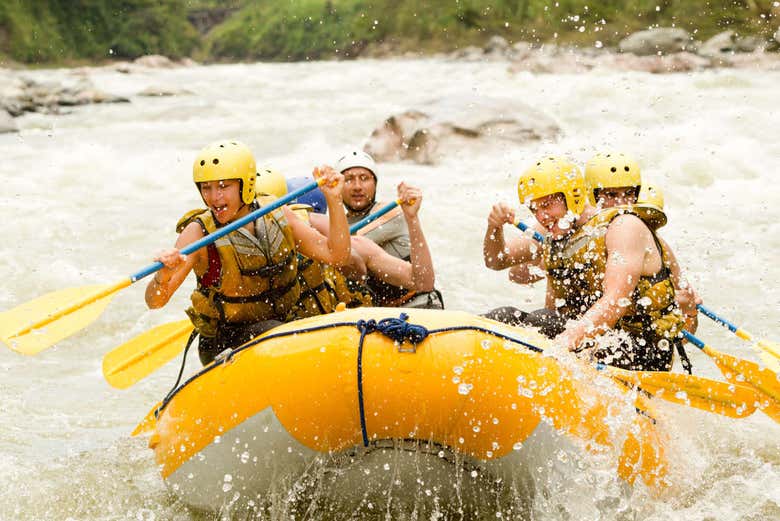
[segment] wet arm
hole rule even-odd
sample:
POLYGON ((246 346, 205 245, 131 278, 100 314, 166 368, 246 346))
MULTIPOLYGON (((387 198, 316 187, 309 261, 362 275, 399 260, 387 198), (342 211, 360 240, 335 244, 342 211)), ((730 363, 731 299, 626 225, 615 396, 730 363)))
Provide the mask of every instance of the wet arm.
POLYGON ((147 285, 145 293, 145 299, 147 306, 151 309, 162 308, 181 285, 198 261, 204 257, 205 248, 183 257, 178 251, 203 237, 202 229, 198 223, 192 222, 180 234, 175 244, 175 249, 163 252, 154 259, 166 264, 153 277, 147 285))
POLYGON ((602 284, 603 294, 580 319, 570 325, 558 338, 558 342, 572 349, 576 348, 585 338, 595 336, 613 327, 629 308, 628 304, 642 274, 645 256, 645 245, 652 241, 652 237, 646 226, 635 216, 620 216, 610 225, 606 238, 606 245, 608 253, 604 278, 602 284))

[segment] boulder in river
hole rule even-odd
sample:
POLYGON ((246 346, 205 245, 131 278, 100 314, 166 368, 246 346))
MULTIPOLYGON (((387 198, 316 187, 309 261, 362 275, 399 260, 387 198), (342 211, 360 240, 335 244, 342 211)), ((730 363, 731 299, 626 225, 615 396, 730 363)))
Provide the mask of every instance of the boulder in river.
POLYGON ((10 113, 0 107, 0 134, 5 133, 18 131, 18 128, 13 118, 10 113))
POLYGON ((691 50, 692 41, 689 33, 683 29, 677 28, 655 28, 634 33, 619 42, 618 48, 621 52, 644 56, 656 54, 670 54, 684 51, 691 50))
POLYGON ((372 133, 364 149, 380 162, 407 159, 423 164, 434 164, 442 156, 482 145, 511 142, 524 144, 529 141, 555 138, 561 130, 555 121, 545 114, 523 103, 514 100, 464 95, 441 98, 390 116, 372 133))

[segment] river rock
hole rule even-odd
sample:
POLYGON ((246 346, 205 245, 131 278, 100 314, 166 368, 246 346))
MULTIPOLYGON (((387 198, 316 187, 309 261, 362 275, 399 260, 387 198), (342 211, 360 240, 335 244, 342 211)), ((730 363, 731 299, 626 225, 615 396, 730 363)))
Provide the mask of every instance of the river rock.
POLYGON ((690 49, 691 38, 688 32, 679 28, 657 28, 649 30, 640 31, 630 35, 619 43, 618 47, 621 52, 644 56, 656 54, 669 54, 684 51, 690 49))
POLYGON ((504 56, 507 52, 509 48, 509 45, 506 39, 500 36, 497 35, 490 37, 490 38, 485 46, 484 51, 487 54, 504 56))
POLYGON ((372 132, 364 150, 380 161, 391 161, 407 159, 423 164, 432 164, 445 155, 484 144, 503 142, 526 143, 531 140, 550 139, 558 136, 560 129, 553 119, 529 106, 514 100, 471 96, 447 96, 391 116, 372 132))
POLYGON ((183 88, 168 86, 149 86, 139 92, 136 95, 146 97, 166 97, 186 95, 192 95, 193 92, 183 88))
POLYGON ((0 107, 0 134, 5 133, 18 131, 18 128, 13 118, 10 113, 0 107))
POLYGON ((150 68, 173 68, 178 65, 167 57, 162 55, 146 55, 138 58, 133 61, 133 64, 143 67, 150 68))
POLYGON ((776 42, 780 44, 780 26, 774 34, 774 38, 776 42))
POLYGON ((107 93, 96 88, 88 78, 77 76, 70 81, 58 82, 44 82, 36 81, 17 75, 0 74, 0 107, 13 116, 18 116, 25 112, 59 113, 60 107, 99 103, 113 103, 130 101, 126 98, 107 93))
POLYGON ((703 43, 699 48, 698 53, 703 56, 713 57, 725 53, 732 53, 736 51, 736 36, 734 31, 729 30, 717 34, 703 43))

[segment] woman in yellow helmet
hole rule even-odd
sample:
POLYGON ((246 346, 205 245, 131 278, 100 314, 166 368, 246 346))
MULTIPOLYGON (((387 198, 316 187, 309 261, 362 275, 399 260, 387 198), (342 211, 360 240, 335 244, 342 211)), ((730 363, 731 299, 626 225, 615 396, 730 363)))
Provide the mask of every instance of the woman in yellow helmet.
MULTIPOLYGON (((617 152, 595 154, 586 164, 585 173, 586 184, 599 209, 608 209, 620 206, 641 216, 655 231, 666 224, 667 218, 664 212, 664 198, 659 188, 649 183, 643 183, 638 163, 628 155, 617 152)), ((666 241, 656 234, 658 240, 666 253, 666 259, 675 289, 675 297, 680 308, 685 316, 687 332, 695 333, 698 325, 698 312, 697 307, 702 301, 692 286, 685 278, 675 255, 666 241)))
POLYGON ((350 256, 350 238, 341 198, 343 177, 330 167, 315 169, 315 177, 323 177, 325 181, 321 188, 330 209, 330 226, 334 232, 325 237, 300 220, 287 208, 278 209, 219 239, 213 244, 186 256, 181 255, 180 249, 259 208, 255 190, 257 172, 254 157, 246 145, 236 141, 221 141, 209 145, 200 152, 193 165, 193 179, 207 209, 190 212, 180 220, 177 229, 180 233, 174 248, 161 252, 155 259, 165 264, 146 287, 146 303, 151 308, 159 308, 165 305, 193 269, 197 278, 197 286, 191 297, 192 305, 187 312, 200 336, 199 351, 201 360, 205 365, 223 350, 237 346, 280 323, 294 319, 300 294, 297 272, 298 251, 311 258, 336 266, 346 263, 350 256))
POLYGON ((611 329, 623 331, 626 335, 619 345, 594 349, 594 355, 609 364, 630 369, 653 370, 668 370, 671 366, 674 345, 679 345, 683 321, 674 299, 674 290, 665 261, 665 252, 650 226, 638 216, 615 209, 600 212, 591 204, 584 177, 577 167, 565 159, 552 157, 540 160, 519 178, 518 195, 522 203, 527 205, 546 232, 541 256, 548 280, 545 310, 561 321, 557 323, 556 342, 576 351, 593 346, 590 339, 611 329))

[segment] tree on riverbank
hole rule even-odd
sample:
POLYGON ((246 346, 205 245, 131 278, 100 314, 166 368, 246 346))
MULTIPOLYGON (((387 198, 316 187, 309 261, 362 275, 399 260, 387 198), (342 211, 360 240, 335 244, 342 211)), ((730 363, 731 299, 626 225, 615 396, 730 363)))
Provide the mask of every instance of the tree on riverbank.
POLYGON ((684 27, 700 41, 729 28, 741 34, 757 34, 768 39, 780 23, 780 2, 773 0, 546 0, 292 0, 72 0, 6 0, 0 3, 0 54, 22 63, 61 63, 76 60, 96 60, 136 57, 145 54, 163 54, 173 57, 191 56, 203 60, 305 60, 412 51, 428 53, 484 44, 490 36, 499 35, 511 41, 554 42, 581 45, 613 45, 632 32, 656 26, 684 27))
POLYGON ((176 57, 189 56, 198 45, 198 34, 184 15, 187 2, 183 0, 79 0, 5 0, 0 3, 0 54, 22 63, 65 63, 82 60, 101 60, 115 58, 129 58, 155 53, 176 57))

